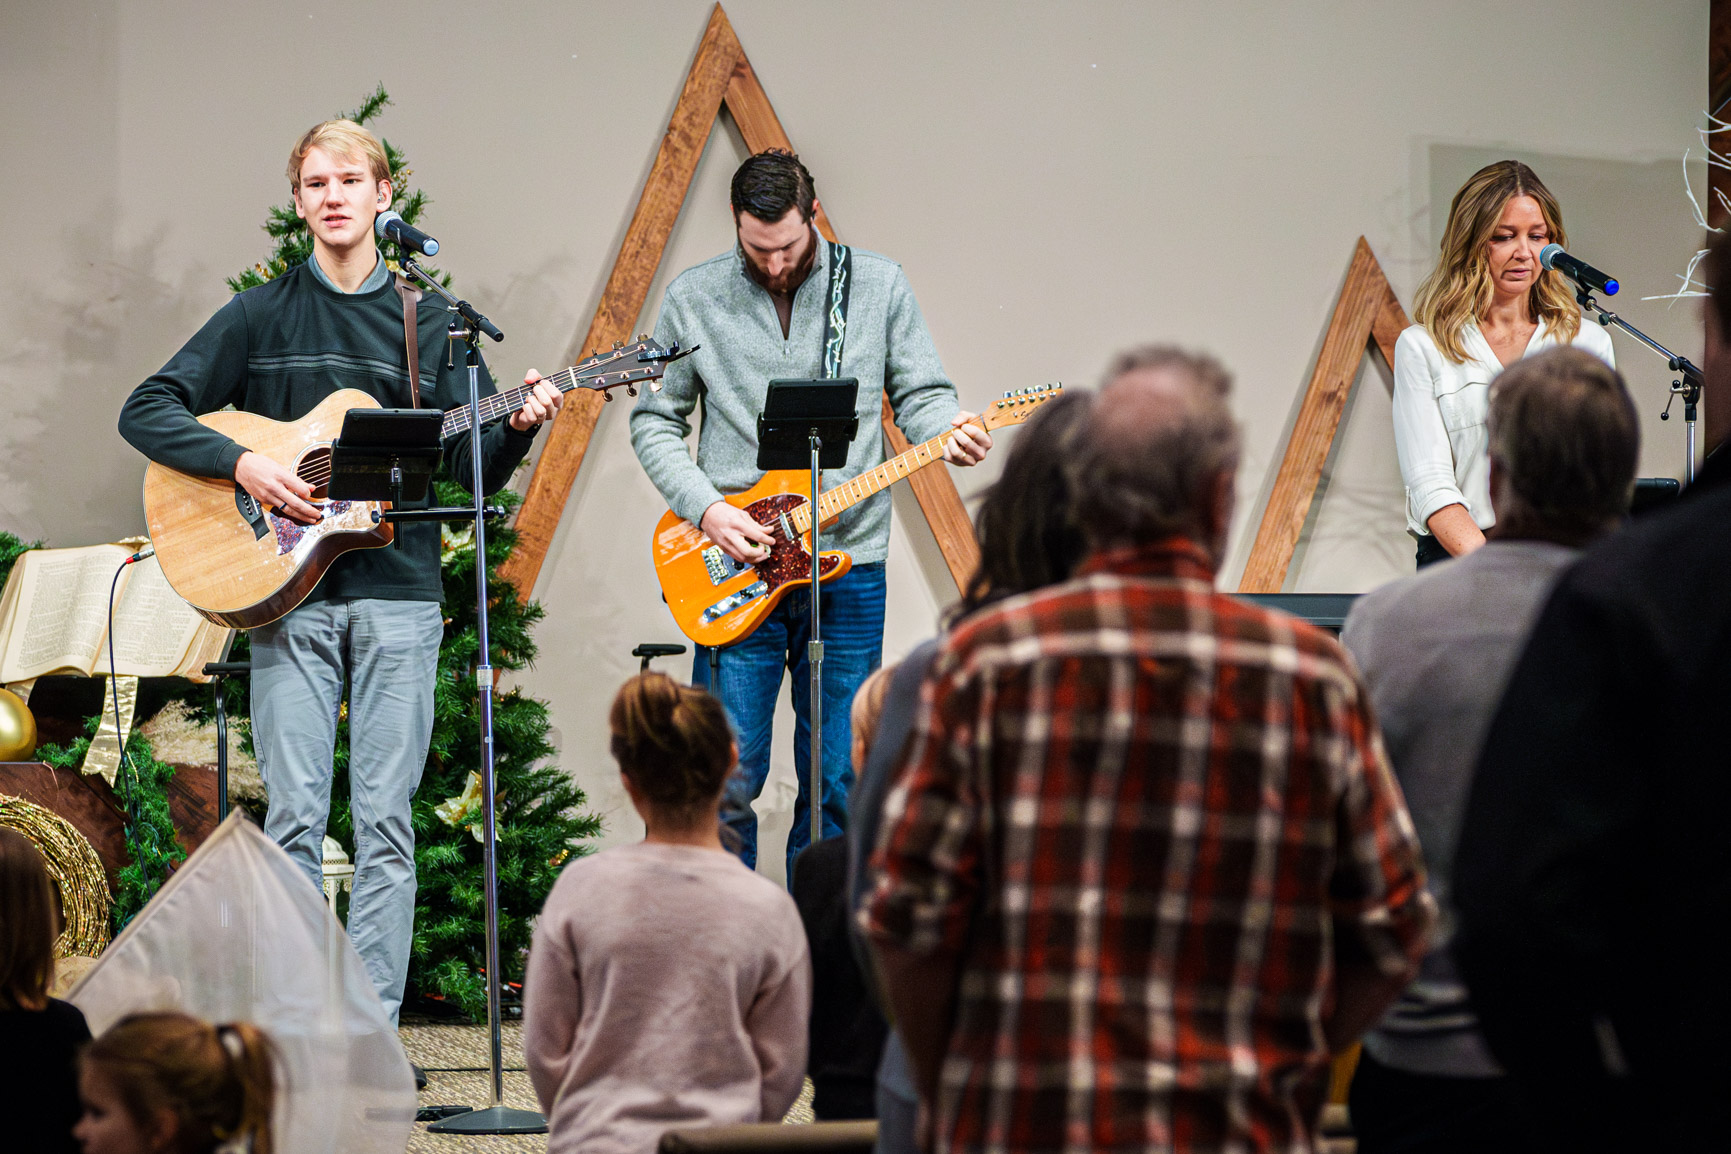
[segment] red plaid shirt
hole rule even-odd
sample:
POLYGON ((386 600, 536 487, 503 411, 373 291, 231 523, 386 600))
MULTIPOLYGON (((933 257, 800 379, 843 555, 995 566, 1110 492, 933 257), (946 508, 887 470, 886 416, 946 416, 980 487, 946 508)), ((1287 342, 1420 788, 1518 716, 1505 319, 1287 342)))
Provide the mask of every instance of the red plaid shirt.
POLYGON ((1093 558, 1074 581, 1007 601, 969 621, 949 637, 926 685, 915 732, 872 859, 876 885, 860 917, 868 934, 912 952, 959 954, 962 978, 933 1121, 937 1151, 1001 1152, 1124 1149, 1227 1151, 1312 1149, 1328 1057, 1321 1028, 1330 1007, 1335 935, 1348 935, 1391 976, 1419 957, 1432 913, 1415 836, 1354 671, 1335 639, 1293 618, 1216 593, 1204 554, 1177 539, 1093 558))

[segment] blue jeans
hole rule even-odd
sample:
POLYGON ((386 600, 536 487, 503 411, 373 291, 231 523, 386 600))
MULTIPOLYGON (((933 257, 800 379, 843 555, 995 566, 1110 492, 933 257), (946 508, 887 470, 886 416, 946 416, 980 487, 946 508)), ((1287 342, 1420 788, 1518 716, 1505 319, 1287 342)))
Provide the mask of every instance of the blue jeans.
POLYGON ((354 879, 347 929, 393 1025, 397 1021, 408 969, 416 890, 411 802, 422 775, 431 736, 437 659, 443 631, 441 606, 437 602, 366 599, 338 599, 304 604, 277 622, 252 630, 251 698, 255 751, 269 797, 265 833, 284 848, 322 893, 322 844, 329 813, 335 739, 347 672, 350 710, 350 800, 355 834, 354 879))
MULTIPOLYGON (((799 789, 787 849, 787 877, 791 879, 793 857, 810 842, 810 748, 809 587, 790 592, 749 637, 719 651, 720 698, 734 725, 740 749, 736 805, 727 820, 740 839, 739 856, 753 869, 757 860, 757 821, 749 803, 760 795, 769 771, 774 713, 784 672, 791 675, 792 704, 796 717, 794 756, 799 789)), ((881 662, 885 598, 884 566, 881 562, 854 566, 845 576, 823 585, 820 604, 825 651, 823 669, 823 838, 834 836, 845 830, 848 792, 852 783, 850 710, 856 689, 881 662)), ((709 680, 708 648, 699 646, 695 655, 693 684, 707 688, 709 680)))

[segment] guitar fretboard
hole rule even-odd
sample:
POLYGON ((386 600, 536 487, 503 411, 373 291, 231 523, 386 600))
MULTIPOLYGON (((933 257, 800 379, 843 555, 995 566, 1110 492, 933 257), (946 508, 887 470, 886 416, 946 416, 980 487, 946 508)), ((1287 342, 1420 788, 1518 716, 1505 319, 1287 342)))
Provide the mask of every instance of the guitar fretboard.
MULTIPOLYGON (((605 390, 624 384, 655 379, 660 375, 659 366, 642 366, 636 356, 648 347, 639 343, 596 356, 541 379, 565 394, 578 388, 605 390)), ((479 407, 482 426, 521 410, 533 389, 533 385, 519 385, 480 399, 479 407)), ((466 405, 445 412, 440 435, 447 438, 470 429, 470 408, 466 405)))
MULTIPOLYGON (((944 444, 953 433, 947 432, 913 447, 876 467, 824 491, 819 499, 820 524, 895 483, 944 458, 944 444)), ((1031 388, 1009 393, 993 403, 971 423, 987 431, 1026 421, 1034 409, 1062 393, 1062 383, 1055 383, 1039 388, 1031 388)), ((791 513, 793 527, 802 534, 811 530, 810 506, 808 502, 791 513)))

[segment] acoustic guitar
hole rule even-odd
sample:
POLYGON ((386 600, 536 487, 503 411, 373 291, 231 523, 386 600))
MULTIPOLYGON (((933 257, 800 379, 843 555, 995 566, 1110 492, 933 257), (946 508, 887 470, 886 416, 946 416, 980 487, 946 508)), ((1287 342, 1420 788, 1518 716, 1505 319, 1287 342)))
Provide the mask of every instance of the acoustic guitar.
MULTIPOLYGON (((261 508, 255 499, 233 480, 190 475, 153 461, 146 471, 143 496, 150 536, 163 572, 173 590, 205 618, 230 628, 251 628, 277 620, 303 602, 338 555, 350 550, 386 546, 394 540, 393 526, 380 515, 390 502, 331 500, 327 497, 331 449, 349 409, 381 407, 365 392, 347 388, 329 395, 299 421, 281 422, 231 409, 200 416, 199 422, 288 467, 315 489, 309 502, 320 509, 323 519, 310 526, 261 508)), ((640 382, 660 382, 666 363, 684 354, 641 336, 543 379, 564 393, 579 388, 599 391, 609 400, 612 389, 624 386, 634 395, 640 382)), ((521 410, 533 386, 518 386, 480 400, 483 426, 521 410)), ((441 435, 446 438, 470 430, 470 409, 465 406, 445 412, 441 435)))
MULTIPOLYGON (((769 471, 753 488, 723 499, 742 509, 774 536, 769 558, 754 565, 733 560, 696 527, 669 510, 657 524, 652 543, 653 562, 665 598, 680 629, 695 643, 712 647, 731 645, 750 635, 790 589, 811 585, 809 470, 769 471)), ((821 523, 827 525, 850 507, 942 458, 946 432, 822 493, 819 500, 821 523)), ((1061 383, 1010 392, 989 406, 976 423, 988 431, 1026 421, 1037 407, 1062 394, 1061 383)), ((819 580, 829 582, 850 570, 852 560, 845 551, 823 551, 819 557, 819 580)))

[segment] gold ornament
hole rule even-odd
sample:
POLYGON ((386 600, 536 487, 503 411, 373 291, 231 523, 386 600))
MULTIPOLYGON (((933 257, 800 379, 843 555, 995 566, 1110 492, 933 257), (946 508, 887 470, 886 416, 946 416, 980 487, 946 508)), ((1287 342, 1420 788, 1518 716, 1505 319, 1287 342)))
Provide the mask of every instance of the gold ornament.
MULTIPOLYGON (((435 808, 436 815, 449 826, 458 827, 471 815, 482 809, 482 781, 478 772, 470 771, 463 794, 448 798, 435 808)), ((484 841, 482 824, 477 822, 469 826, 470 832, 478 842, 484 841)), ((496 804, 505 797, 502 791, 494 795, 496 804)))
POLYGON ((23 698, 10 691, 0 687, 0 761, 20 761, 29 759, 37 747, 37 728, 34 718, 23 698))
POLYGON ((0 794, 0 825, 19 831, 37 847, 60 894, 66 926, 56 943, 56 957, 82 956, 93 957, 101 953, 109 941, 112 900, 104 870, 93 846, 75 827, 51 811, 16 797, 0 794))

